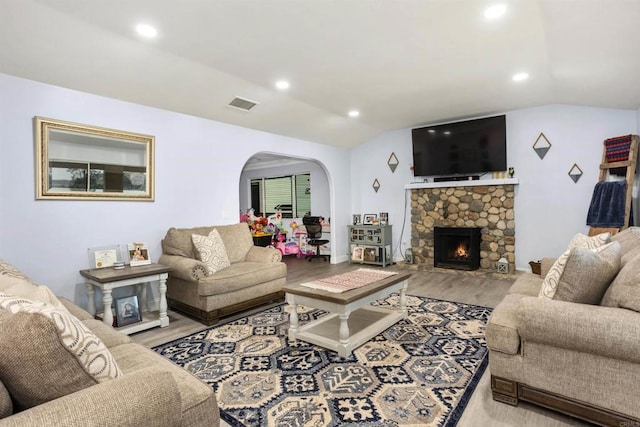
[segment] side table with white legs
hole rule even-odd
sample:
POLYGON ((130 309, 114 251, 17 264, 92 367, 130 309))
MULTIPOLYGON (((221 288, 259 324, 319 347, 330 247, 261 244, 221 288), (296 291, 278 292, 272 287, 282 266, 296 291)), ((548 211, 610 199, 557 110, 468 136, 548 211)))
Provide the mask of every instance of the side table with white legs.
POLYGON ((80 274, 85 278, 88 297, 88 305, 87 310, 91 315, 96 315, 95 300, 95 288, 99 288, 102 292, 102 301, 105 308, 102 318, 105 324, 113 325, 113 318, 111 307, 113 302, 112 291, 117 288, 136 285, 136 293, 140 299, 140 309, 142 313, 142 321, 119 328, 118 330, 126 334, 130 334, 158 326, 165 327, 169 325, 169 319, 167 315, 166 284, 168 273, 173 268, 160 264, 151 264, 134 267, 128 266, 120 270, 108 268, 80 270, 80 274), (149 312, 144 283, 155 281, 159 282, 159 311, 157 317, 149 312))

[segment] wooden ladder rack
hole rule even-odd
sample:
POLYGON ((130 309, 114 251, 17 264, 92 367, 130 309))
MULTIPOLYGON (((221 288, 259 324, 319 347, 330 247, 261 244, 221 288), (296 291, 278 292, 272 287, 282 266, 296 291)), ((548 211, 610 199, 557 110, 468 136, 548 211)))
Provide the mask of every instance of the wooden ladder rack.
POLYGON ((606 146, 604 143, 602 160, 600 167, 599 182, 605 181, 607 177, 607 173, 610 169, 626 167, 626 173, 625 177, 626 183, 625 214, 624 223, 622 229, 629 227, 629 221, 632 208, 632 194, 637 166, 638 154, 638 143, 639 139, 638 135, 632 135, 628 159, 626 161, 610 162, 607 161, 606 150, 606 146))

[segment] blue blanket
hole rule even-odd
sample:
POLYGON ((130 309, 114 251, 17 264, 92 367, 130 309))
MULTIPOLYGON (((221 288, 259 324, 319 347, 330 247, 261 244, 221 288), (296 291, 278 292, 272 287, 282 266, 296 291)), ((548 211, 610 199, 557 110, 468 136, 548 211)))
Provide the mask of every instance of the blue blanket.
MULTIPOLYGON (((612 181, 610 182, 600 182, 596 184, 592 197, 587 217, 587 225, 592 227, 613 228, 620 228, 624 226, 626 190, 626 181, 612 181)), ((630 225, 632 225, 632 218, 630 218, 630 225)))

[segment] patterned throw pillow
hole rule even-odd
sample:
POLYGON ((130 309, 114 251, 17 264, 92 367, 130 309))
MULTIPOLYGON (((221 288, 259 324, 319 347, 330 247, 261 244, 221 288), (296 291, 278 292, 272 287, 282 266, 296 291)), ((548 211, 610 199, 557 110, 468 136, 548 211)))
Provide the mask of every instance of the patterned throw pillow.
POLYGON ((579 247, 571 249, 563 273, 559 279, 557 289, 553 299, 584 304, 599 304, 609 285, 620 269, 621 249, 619 242, 612 242, 594 249, 588 249, 579 247))
POLYGON ((45 302, 53 305, 64 311, 68 311, 66 308, 50 290, 45 285, 37 285, 34 283, 18 269, 0 258, 0 292, 40 302, 45 302))
POLYGON ((213 229, 208 236, 204 236, 195 234, 192 235, 192 240, 196 250, 197 258, 207 266, 208 274, 211 275, 231 265, 227 255, 226 249, 220 235, 216 229, 213 229))
POLYGON ((570 253, 571 249, 578 247, 589 249, 594 249, 602 246, 610 242, 610 233, 604 233, 590 237, 578 232, 571 240, 566 251, 557 259, 549 270, 543 281, 539 296, 544 298, 553 299, 557 289, 558 283, 563 271, 570 253))
POLYGON ((80 321, 72 315, 46 303, 35 302, 22 298, 0 293, 0 309, 3 313, 0 323, 0 379, 7 388, 18 410, 26 409, 117 377, 122 375, 117 363, 103 342, 80 321))

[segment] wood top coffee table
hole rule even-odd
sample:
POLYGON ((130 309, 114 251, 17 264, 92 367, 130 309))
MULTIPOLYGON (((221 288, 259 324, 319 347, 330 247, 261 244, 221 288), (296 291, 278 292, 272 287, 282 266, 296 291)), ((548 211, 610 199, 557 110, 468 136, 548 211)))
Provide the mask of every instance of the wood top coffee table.
POLYGON ((356 289, 338 293, 307 287, 300 284, 285 286, 286 300, 290 306, 290 327, 288 333, 290 340, 300 339, 337 352, 339 356, 346 357, 355 349, 406 316, 406 290, 411 273, 400 272, 398 273, 356 289), (300 327, 297 310, 298 304, 327 311, 331 313, 300 327), (395 310, 369 305, 373 301, 391 294, 400 291, 399 307, 395 310))

